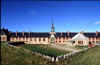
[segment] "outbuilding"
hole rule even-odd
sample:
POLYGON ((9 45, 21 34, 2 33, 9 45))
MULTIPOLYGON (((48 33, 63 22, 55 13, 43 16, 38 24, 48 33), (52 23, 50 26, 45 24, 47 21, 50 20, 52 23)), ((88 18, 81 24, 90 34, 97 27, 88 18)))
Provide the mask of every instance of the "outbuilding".
POLYGON ((89 44, 89 40, 88 37, 87 37, 82 33, 84 32, 79 32, 79 33, 75 35, 72 39, 73 43, 72 41, 72 45, 85 46, 89 44))

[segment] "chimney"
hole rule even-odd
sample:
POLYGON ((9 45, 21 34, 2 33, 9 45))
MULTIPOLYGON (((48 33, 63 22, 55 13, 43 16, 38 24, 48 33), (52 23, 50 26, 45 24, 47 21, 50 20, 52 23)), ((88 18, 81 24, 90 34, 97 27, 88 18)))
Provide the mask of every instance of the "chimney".
POLYGON ((30 31, 29 33, 29 38, 30 36, 30 31))
POLYGON ((61 37, 63 34, 63 32, 61 32, 61 37))
POLYGON ((97 31, 96 31, 96 35, 97 37, 99 32, 97 31))
POLYGON ((24 36, 24 32, 22 32, 23 37, 24 36))
POLYGON ((16 37, 18 33, 16 30, 16 37))
POLYGON ((67 33, 67 36, 71 35, 70 34, 69 30, 67 33))

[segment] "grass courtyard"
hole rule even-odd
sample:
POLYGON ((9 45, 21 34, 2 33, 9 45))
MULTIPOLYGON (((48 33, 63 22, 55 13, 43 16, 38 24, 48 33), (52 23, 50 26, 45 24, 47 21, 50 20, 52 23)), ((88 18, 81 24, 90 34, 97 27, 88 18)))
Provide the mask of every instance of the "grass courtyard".
MULTIPOLYGON (((32 52, 27 52, 22 48, 26 48, 26 46, 21 48, 12 47, 5 43, 1 43, 1 58, 2 62, 1 60, 1 65, 100 65, 100 46, 97 46, 93 48, 91 48, 86 51, 78 53, 67 59, 63 60, 61 60, 57 62, 54 64, 46 59, 43 58, 43 57, 30 53, 32 52)), ((44 47, 46 46, 40 45, 39 49, 40 48, 46 49, 45 48, 48 50, 45 50, 47 51, 51 51, 49 50, 48 49, 48 47, 49 46, 44 47)), ((58 52, 57 53, 60 52, 58 53, 62 54, 62 51, 60 50, 54 50, 58 52)), ((51 53, 55 53, 54 51, 51 53)), ((36 44, 35 48, 37 46, 36 44)), ((38 48, 34 49, 35 50, 38 48)), ((29 50, 31 50, 30 48, 29 50)), ((33 48, 33 45, 32 46, 33 48)))
POLYGON ((20 46, 26 49, 33 51, 31 52, 36 52, 46 55, 53 57, 54 56, 65 55, 63 54, 69 53, 69 51, 61 50, 54 48, 50 47, 50 45, 48 44, 45 45, 41 44, 33 44, 35 45, 29 44, 24 44, 26 45, 22 45, 20 46))

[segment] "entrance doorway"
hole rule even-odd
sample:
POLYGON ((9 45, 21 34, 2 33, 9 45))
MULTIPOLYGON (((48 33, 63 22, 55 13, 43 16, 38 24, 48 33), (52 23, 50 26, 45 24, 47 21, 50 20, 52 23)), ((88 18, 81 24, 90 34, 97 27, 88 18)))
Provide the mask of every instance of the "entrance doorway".
POLYGON ((83 41, 80 41, 79 39, 78 43, 79 45, 83 45, 83 41))

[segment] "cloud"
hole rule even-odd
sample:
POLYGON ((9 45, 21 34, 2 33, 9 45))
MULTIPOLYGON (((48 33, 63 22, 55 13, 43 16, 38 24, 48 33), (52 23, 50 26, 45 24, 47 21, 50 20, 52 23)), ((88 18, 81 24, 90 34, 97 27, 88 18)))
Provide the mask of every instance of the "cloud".
POLYGON ((100 24, 100 21, 98 21, 93 24, 100 24))

